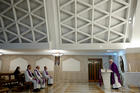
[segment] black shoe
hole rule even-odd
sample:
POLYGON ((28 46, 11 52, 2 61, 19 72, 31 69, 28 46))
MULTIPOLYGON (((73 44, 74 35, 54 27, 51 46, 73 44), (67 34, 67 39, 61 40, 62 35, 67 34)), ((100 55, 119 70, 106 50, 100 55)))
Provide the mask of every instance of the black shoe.
POLYGON ((39 89, 34 89, 33 92, 39 92, 41 90, 39 89))
POLYGON ((38 93, 40 90, 38 87, 37 89, 38 93))
POLYGON ((37 89, 33 89, 33 92, 38 92, 38 90, 37 89))
POLYGON ((50 86, 54 84, 48 84, 50 86))
POLYGON ((111 88, 117 90, 120 88, 111 88))

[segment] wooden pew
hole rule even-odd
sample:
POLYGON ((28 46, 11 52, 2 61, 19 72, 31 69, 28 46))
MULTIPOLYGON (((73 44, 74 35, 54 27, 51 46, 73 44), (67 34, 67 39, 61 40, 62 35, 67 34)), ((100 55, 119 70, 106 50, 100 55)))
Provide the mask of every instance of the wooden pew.
POLYGON ((3 79, 0 79, 0 93, 6 93, 4 92, 8 93, 9 92, 9 88, 2 87, 2 85, 1 81, 3 81, 3 79))
POLYGON ((17 80, 12 78, 12 75, 14 78, 14 74, 12 73, 0 73, 0 79, 4 79, 1 81, 1 85, 4 86, 9 86, 7 87, 11 88, 13 83, 17 83, 17 80), (9 78, 6 79, 7 76, 9 78), (5 78, 3 78, 4 76, 5 78))
POLYGON ((25 79, 25 75, 24 74, 20 74, 18 77, 18 82, 22 84, 25 90, 26 89, 33 89, 33 83, 31 82, 26 82, 25 79))
POLYGON ((9 92, 9 88, 0 87, 0 93, 6 93, 4 92, 8 93, 9 92))
POLYGON ((12 91, 21 92, 23 90, 29 89, 33 89, 33 86, 32 82, 25 82, 25 77, 23 73, 18 76, 18 80, 17 78, 16 80, 13 73, 0 73, 0 93, 7 92, 10 90, 12 91), (15 82, 17 85, 14 85, 15 82), (8 88, 3 88, 6 87, 8 88), (5 78, 6 77, 8 78, 5 78), (13 77, 15 78, 12 78, 13 77))

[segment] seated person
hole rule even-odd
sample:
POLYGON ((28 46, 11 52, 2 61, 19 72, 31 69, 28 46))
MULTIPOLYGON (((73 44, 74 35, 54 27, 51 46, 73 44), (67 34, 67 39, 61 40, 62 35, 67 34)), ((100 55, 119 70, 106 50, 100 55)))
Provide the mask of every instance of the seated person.
POLYGON ((119 71, 116 64, 114 63, 112 59, 109 60, 110 68, 112 70, 111 77, 111 83, 113 86, 112 85, 113 89, 117 89, 121 87, 121 83, 119 71))
POLYGON ((34 90, 32 90, 36 92, 40 91, 40 81, 33 76, 31 70, 31 65, 29 65, 28 64, 27 69, 25 72, 25 81, 28 82, 32 82, 33 84, 34 90))
POLYGON ((14 72, 15 79, 19 80, 19 75, 21 74, 20 69, 20 67, 18 65, 16 69, 14 72))
POLYGON ((48 84, 53 84, 53 80, 52 76, 48 74, 47 68, 48 67, 44 66, 43 76, 47 79, 48 79, 48 84))
POLYGON ((34 74, 37 79, 40 80, 41 86, 41 88, 45 88, 45 78, 43 78, 39 70, 40 68, 38 65, 34 71, 34 74))

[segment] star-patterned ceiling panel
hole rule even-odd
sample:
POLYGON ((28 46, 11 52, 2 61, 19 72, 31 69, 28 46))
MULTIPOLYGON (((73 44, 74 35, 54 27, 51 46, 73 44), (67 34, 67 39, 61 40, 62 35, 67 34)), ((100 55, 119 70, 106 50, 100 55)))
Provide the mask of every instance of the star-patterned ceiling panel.
POLYGON ((61 44, 83 44, 102 43, 123 43, 130 42, 129 39, 129 32, 128 27, 130 19, 130 14, 131 2, 134 0, 58 0, 58 7, 59 17, 60 23, 59 21, 60 35, 60 40, 61 44))
POLYGON ((48 43, 47 22, 46 21, 46 19, 44 7, 44 1, 42 0, 0 0, 0 42, 1 44, 6 43, 45 43, 43 42, 48 43))

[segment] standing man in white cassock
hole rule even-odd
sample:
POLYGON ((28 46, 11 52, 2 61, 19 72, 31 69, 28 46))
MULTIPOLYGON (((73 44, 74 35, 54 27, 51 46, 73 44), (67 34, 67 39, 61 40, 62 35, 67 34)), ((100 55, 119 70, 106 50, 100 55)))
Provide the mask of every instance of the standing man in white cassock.
POLYGON ((38 65, 34 71, 34 74, 36 78, 40 80, 41 86, 41 88, 45 88, 45 78, 43 78, 39 70, 40 68, 38 65))
POLYGON ((33 84, 34 90, 32 91, 36 92, 40 91, 40 87, 39 80, 36 79, 32 74, 31 69, 31 65, 29 65, 28 64, 27 69, 24 74, 25 74, 25 81, 28 82, 32 82, 33 84))
POLYGON ((48 74, 47 68, 48 67, 44 66, 43 76, 47 79, 48 79, 48 84, 52 85, 53 84, 53 80, 52 76, 48 74))

